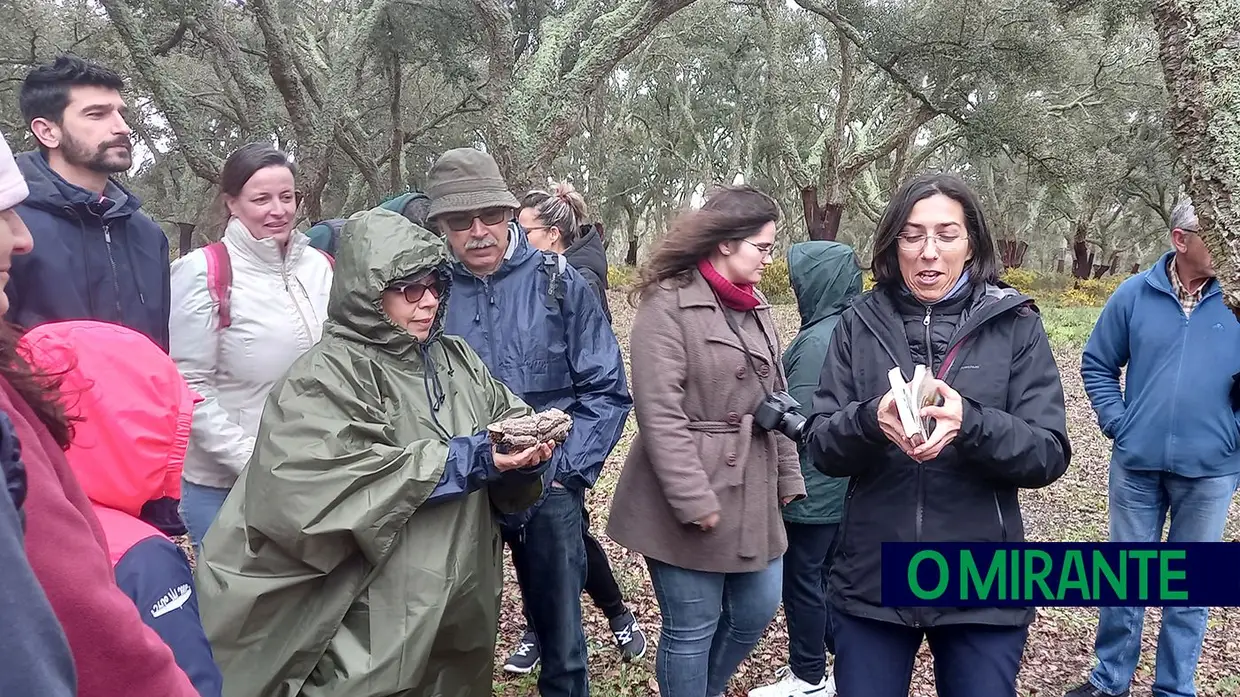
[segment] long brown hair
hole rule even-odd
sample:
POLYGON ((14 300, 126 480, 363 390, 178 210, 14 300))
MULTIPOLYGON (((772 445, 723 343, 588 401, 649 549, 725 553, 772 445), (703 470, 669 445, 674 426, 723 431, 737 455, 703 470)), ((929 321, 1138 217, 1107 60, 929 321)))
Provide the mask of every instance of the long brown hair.
POLYGON ((667 234, 642 269, 639 281, 630 292, 629 300, 632 305, 653 286, 669 280, 676 280, 684 284, 699 262, 713 253, 720 243, 745 239, 758 233, 766 224, 780 220, 780 210, 776 200, 764 193, 747 185, 728 185, 714 188, 700 209, 684 211, 678 215, 667 234))
POLYGON ((0 320, 0 378, 6 381, 35 414, 39 420, 49 431, 57 444, 63 449, 68 449, 73 437, 73 419, 67 415, 61 391, 62 374, 50 374, 35 370, 17 349, 20 338, 20 332, 10 323, 0 320))

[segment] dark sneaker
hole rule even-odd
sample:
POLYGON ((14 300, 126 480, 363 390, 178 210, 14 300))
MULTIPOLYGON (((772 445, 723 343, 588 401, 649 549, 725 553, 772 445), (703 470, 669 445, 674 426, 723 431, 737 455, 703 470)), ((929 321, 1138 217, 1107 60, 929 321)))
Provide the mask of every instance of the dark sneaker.
POLYGON ((504 666, 504 671, 516 674, 527 674, 532 672, 540 662, 540 653, 536 636, 533 632, 526 630, 517 648, 507 660, 504 666))
POLYGON ((608 621, 617 645, 621 652, 624 661, 628 662, 642 658, 646 652, 647 644, 645 636, 631 611, 626 611, 625 613, 608 621))
POLYGON ((1083 684, 1065 693, 1065 697, 1129 697, 1131 691, 1127 689, 1117 695, 1112 695, 1099 689, 1088 681, 1083 684))

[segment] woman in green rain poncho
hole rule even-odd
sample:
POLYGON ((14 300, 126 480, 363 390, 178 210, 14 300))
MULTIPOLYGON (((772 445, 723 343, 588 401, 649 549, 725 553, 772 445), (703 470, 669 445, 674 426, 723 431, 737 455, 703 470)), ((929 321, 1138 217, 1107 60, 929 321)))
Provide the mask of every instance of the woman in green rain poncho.
POLYGON ((442 335, 442 315, 450 290, 446 251, 440 239, 394 212, 376 209, 354 215, 343 229, 323 340, 298 360, 273 389, 265 405, 254 453, 204 541, 196 575, 203 623, 224 676, 224 697, 370 697, 374 696, 463 697, 489 694, 502 583, 502 548, 493 512, 514 513, 537 502, 551 442, 509 455, 495 453, 484 430, 496 420, 530 413, 530 409, 490 375, 479 357, 461 338, 442 335))

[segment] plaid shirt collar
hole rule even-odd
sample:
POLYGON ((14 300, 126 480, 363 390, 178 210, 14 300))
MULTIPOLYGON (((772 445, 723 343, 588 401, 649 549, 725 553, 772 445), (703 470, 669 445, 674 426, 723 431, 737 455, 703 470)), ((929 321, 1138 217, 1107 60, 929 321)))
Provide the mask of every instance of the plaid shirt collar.
POLYGON ((1201 300, 1204 288, 1208 284, 1208 280, 1200 284, 1195 292, 1190 293, 1183 285, 1176 271, 1176 258, 1174 254, 1168 264, 1168 275, 1170 279, 1172 287, 1184 311, 1186 316, 1190 315, 1201 300))

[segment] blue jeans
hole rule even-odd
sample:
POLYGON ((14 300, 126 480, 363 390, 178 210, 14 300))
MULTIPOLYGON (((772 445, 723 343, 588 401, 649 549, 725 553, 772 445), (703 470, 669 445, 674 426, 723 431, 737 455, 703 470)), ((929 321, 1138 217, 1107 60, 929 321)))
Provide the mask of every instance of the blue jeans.
MULTIPOLYGON (((1115 542, 1159 542, 1169 512, 1170 524, 1167 543, 1216 542, 1221 540, 1230 504, 1237 487, 1237 475, 1193 479, 1158 471, 1138 471, 1112 466, 1109 479, 1110 519, 1110 541, 1115 542)), ((1157 646, 1153 697, 1192 697, 1196 695, 1194 677, 1206 628, 1208 607, 1164 607, 1157 646)), ((1139 659, 1145 608, 1137 607, 1101 608, 1095 647, 1098 663, 1090 676, 1090 683, 1108 694, 1119 694, 1129 686, 1139 659)))
POLYGON ((582 534, 584 493, 556 486, 552 489, 525 527, 520 530, 504 530, 504 538, 511 548, 513 562, 530 626, 538 641, 542 666, 539 673, 538 690, 541 697, 589 697, 587 649, 582 623, 581 596, 586 580, 586 553, 582 534))
POLYGON ((180 512, 193 543, 196 555, 201 553, 202 541, 228 496, 230 489, 204 486, 182 480, 182 496, 180 506, 180 512))
POLYGON ((735 670, 758 642, 778 609, 781 597, 783 561, 781 556, 762 571, 730 574, 695 571, 666 564, 650 558, 646 559, 662 618, 662 627, 656 658, 656 675, 661 697, 716 697, 723 694, 735 670))

